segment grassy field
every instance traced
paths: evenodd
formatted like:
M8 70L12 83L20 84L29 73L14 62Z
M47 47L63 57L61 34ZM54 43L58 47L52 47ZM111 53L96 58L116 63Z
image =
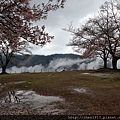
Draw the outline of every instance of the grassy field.
M1 97L3 95L5 91L12 90L32 90L41 95L58 96L63 97L61 98L65 99L65 104L59 104L57 108L66 109L66 113L65 114L83 114L106 115L119 115L120 113L120 74L119 72L111 71L91 71L87 70L85 71L69 71L59 72L39 73L30 73L14 74L0 75L0 83L7 83L3 85L5 87L0 88L0 93ZM77 89L75 88L80 88L78 89L85 88L87 92L78 92L73 89Z

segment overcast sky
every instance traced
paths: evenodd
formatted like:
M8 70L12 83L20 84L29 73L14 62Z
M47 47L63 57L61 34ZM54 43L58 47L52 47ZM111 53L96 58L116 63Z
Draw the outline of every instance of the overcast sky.
M39 22L35 23L40 26L45 25L46 27L46 32L48 32L50 36L51 35L55 36L51 43L49 43L43 47L42 48L39 46L34 46L32 50L33 55L34 54L47 55L58 53L63 53L61 54L68 53L73 53L77 54L77 53L73 51L72 47L69 47L65 45L69 43L69 40L72 36L67 32L62 30L62 28L67 28L71 21L73 21L73 26L77 28L78 27L90 17L96 14L99 10L100 5L104 3L107 0L67 0L66 4L65 2L65 7L64 9L60 9L56 11L52 12L49 13L47 20L43 20ZM31 0L31 3L34 4L39 4L40 1L42 1L47 2L48 0Z

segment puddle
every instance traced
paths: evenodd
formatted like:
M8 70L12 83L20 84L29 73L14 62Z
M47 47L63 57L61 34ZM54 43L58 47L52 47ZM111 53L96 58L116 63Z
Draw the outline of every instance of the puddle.
M99 73L82 73L80 74L87 75L97 76L100 77L98 76L102 77L105 77L110 75L111 74Z
M0 98L0 115L44 115L49 114L53 115L64 114L65 110L61 109L57 109L57 105L59 104L63 104L64 101L65 103L64 99L61 98L56 96L45 96L37 94L33 91L20 90L16 91L18 90L14 91L8 91L5 95L5 96Z
M18 96L17 96L15 91L9 91L7 92L5 97L0 98L0 103L3 104L7 104L10 103L8 104L12 103L16 103L20 102L20 100Z
M75 88L74 91L81 93L87 93L88 92L86 88Z
M8 91L10 92L6 93L6 96L0 99L0 103L5 105L9 104L22 103L30 106L36 108L41 108L47 104L49 104L53 102L59 101L63 101L63 99L59 97L51 96L44 96L37 94L33 91L20 90L18 91Z
M81 73L84 75L89 75L91 73Z
M63 101L63 99L59 97L51 96L44 96L36 94L34 91L17 91L17 93L16 93L19 97L22 102L28 102L32 105L31 106L37 107L35 108L40 107L42 107L46 104L48 104L52 102L61 101Z
M56 96L45 96L37 94L33 91L19 90L17 91L10 91L5 94L5 96L0 98L0 115L44 115L48 114L55 115L62 114L66 111L62 109L57 109L57 105L59 104L63 104L64 103L64 99L61 98Z

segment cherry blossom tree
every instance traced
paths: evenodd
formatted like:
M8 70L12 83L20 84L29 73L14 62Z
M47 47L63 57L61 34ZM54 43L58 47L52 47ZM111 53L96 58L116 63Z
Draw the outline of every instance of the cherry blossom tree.
M60 8L63 8L66 0L48 0L48 2L46 3L42 3L38 5L35 5L31 6L30 4L30 0L0 0L0 43L0 65L2 69L2 73L6 73L6 68L8 64L12 59L15 54L20 53L24 54L22 53L31 52L27 49L29 48L29 43L31 43L37 45L43 46L47 43L51 41L54 37L55 36L50 36L45 30L45 26L43 25L42 24L41 28L37 26L34 26L34 22L42 20L46 20L48 15L49 11L55 11ZM2 58L4 57L5 59Z
M107 51L110 53L112 59L112 63L113 69L117 69L117 62L120 58L120 2L117 0L112 0L108 2L105 2L100 8L99 16L95 17L97 18L92 21L96 27L97 25L99 29L100 34L101 32L102 34L103 35L99 37L105 38L104 39L104 44L101 46L105 46Z
M73 37L69 45L73 46L77 46L77 51L81 51L82 48L83 56L85 57L94 56L98 56L98 55L103 59L104 63L104 68L108 67L107 66L107 62L108 58L110 58L112 59L112 63L113 69L117 69L117 60L120 59L120 2L117 0L110 0L112 1L105 2L100 8L99 14L90 19L80 28L75 29L74 27L70 25L68 29L63 29L65 30L73 33Z
M74 51L75 51L81 54L81 58L85 58L83 59L90 57L99 57L103 59L104 63L104 68L107 68L107 61L109 57L109 53L107 49L106 48L105 41L103 37L102 36L103 33L100 32L97 26L94 25L93 20L97 19L95 18L90 19L83 25L82 26L82 27L76 29L76 27L75 29L71 23L69 26L69 28L62 29L71 33L72 33L72 37L73 36L69 43L66 45L71 46L73 46ZM97 35L99 36L96 36Z

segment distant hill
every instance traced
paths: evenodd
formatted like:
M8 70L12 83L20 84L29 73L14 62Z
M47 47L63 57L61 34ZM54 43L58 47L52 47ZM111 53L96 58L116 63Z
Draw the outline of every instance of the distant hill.
M24 56L16 55L17 59L15 58L14 60L16 64L16 65L9 64L8 67L8 72L14 72L12 73L21 72L46 72L50 71L49 72L55 71L72 70L80 70L91 69L95 69L102 68L103 66L103 62L100 58L96 58L92 57L94 58L81 59L81 57L80 55L72 54L54 54L50 55L34 55L28 56L30 55L25 55L25 59ZM110 66L109 63L108 65Z
M28 67L32 66L33 68L33 66L41 64L42 66L47 67L52 60L59 59L72 59L72 60L76 59L80 59L80 56L75 54L53 54L51 55L35 55L27 56L24 60L24 58L25 57L18 55L16 60L15 58L16 63L15 61L17 67L22 67L23 66ZM8 68L13 66L14 65L10 64L9 63Z

